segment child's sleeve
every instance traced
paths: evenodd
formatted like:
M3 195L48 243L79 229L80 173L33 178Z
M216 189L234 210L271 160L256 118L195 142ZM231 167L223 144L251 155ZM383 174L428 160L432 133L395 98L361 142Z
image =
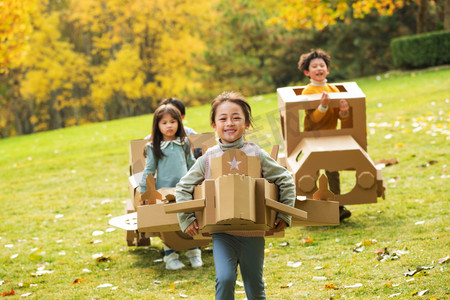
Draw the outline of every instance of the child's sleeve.
M155 175L157 164L155 158L153 154L152 148L150 144L146 144L146 161L143 176L139 184L140 186L140 192L143 193L146 191L146 179L149 173L151 173L154 177Z
M199 184L204 181L206 160L205 156L201 156L195 163L185 176L182 177L179 182L176 186L176 203L182 202L189 201L193 199L193 193L195 186ZM184 232L189 225L196 219L194 213L178 213L178 218L182 233Z
M276 161L272 159L268 153L261 149L260 154L261 165L263 176L268 181L277 185L279 190L279 199L278 201L286 205L294 206L296 196L294 180L288 171L277 163ZM291 223L291 216L287 215L283 213L278 213L277 216L285 221L289 226Z

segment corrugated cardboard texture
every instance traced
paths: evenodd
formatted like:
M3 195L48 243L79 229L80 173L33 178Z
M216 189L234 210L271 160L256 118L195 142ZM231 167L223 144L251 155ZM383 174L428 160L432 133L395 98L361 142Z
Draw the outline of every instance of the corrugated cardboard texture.
M208 148L209 148L217 144L215 136L216 135L212 132L208 132L210 133L205 133L193 135L188 135L188 138L190 142L192 150L193 149L198 148L202 149L203 145L204 145Z
M254 178L261 178L261 173L260 158L257 156L248 156L242 151L238 149L231 149L227 151L221 156L213 158L211 160L211 179L215 179L222 175L233 174L241 174L248 175Z
M244 175L239 175L231 174L229 175L223 175L216 179L215 184L216 216L217 220L216 224L250 224L255 223L255 180L251 177Z
M301 201L297 200L295 202L295 208L308 212L307 220L292 218L292 222L291 226L308 226L331 225L339 225L339 202L335 201L314 200L310 199L306 199Z

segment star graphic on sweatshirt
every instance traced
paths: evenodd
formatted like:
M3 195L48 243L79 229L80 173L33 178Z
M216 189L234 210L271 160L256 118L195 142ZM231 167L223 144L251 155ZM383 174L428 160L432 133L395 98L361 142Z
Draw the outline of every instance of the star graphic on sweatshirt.
M240 161L236 161L236 159L234 156L232 161L228 161L228 163L229 163L231 167L230 166L230 170L233 170L234 168L238 170L239 170L239 169L238 165L242 162Z

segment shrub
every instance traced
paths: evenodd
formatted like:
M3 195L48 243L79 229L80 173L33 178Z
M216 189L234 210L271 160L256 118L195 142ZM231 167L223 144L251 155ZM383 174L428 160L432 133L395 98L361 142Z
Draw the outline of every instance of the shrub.
M396 38L391 41L390 45L392 53L394 64L396 67L409 69L414 68L421 68L435 66L450 63L450 42L450 31L438 31L429 33Z

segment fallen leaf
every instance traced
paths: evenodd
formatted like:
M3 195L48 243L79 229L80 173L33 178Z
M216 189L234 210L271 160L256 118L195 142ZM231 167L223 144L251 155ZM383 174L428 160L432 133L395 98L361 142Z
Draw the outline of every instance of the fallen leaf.
M392 282L388 282L384 284L386 287L392 287L393 283Z
M313 241L313 239L308 237L309 238L303 238L302 241L303 244L310 243L314 242Z
M376 165L380 164L384 164L386 167L389 166L393 165L398 164L398 160L394 158L388 159L382 158L384 159L379 159L374 161L375 166Z
M400 293L396 293L389 296L390 297L394 297L399 296L402 294Z
M169 291L173 291L175 288L175 284L176 283L172 282L169 287Z
M289 242L284 242L279 245L280 247L284 247L289 246Z
M363 251L364 251L365 247L366 246L361 246L359 247L355 247L353 250L353 252L359 253Z
M288 284L280 286L282 288L288 288L292 286L294 284L292 283L288 283Z
M104 262L111 261L111 258L108 256L104 256L97 258L96 261L99 262Z
M20 296L22 297L27 297L32 295L32 294L30 291L29 293L25 293Z
M103 234L105 233L102 231L99 230L95 231L91 234L94 236L104 235Z
M333 284L325 284L325 289L330 289L337 290L338 288Z
M102 284L98 286L97 287L97 288L101 288L112 287L112 284L108 283L104 283L106 284Z
M244 286L243 282L242 282L238 280L236 280L236 285L241 286L239 287L243 287Z
M12 288L11 291L8 292L8 291L2 293L1 296L10 296L15 295L15 292Z
M329 267L329 263L326 264L322 266L315 267L314 269L317 270L323 269Z
M81 282L85 280L85 278L81 277L83 278L78 278L74 280L73 284L76 284Z
M327 278L323 276L315 276L311 279L314 281L322 281L327 280Z
M178 295L182 298L187 298L188 296L182 293L181 293Z
M295 262L289 261L287 264L287 266L295 268L297 268L302 265L302 262L301 261L297 261Z
M345 288L358 288L364 286L360 283L355 283L357 284L346 286L343 287Z
M408 268L408 272L407 272L402 273L406 276L413 276L421 272L422 271L429 269L431 269L434 267L426 267L420 266L422 267L417 267L416 269L412 271L409 269Z
M421 297L428 292L428 289L421 291L417 293L417 296Z
M448 257L444 257L437 260L438 263L442 264L447 262L450 261L450 256L446 256Z

